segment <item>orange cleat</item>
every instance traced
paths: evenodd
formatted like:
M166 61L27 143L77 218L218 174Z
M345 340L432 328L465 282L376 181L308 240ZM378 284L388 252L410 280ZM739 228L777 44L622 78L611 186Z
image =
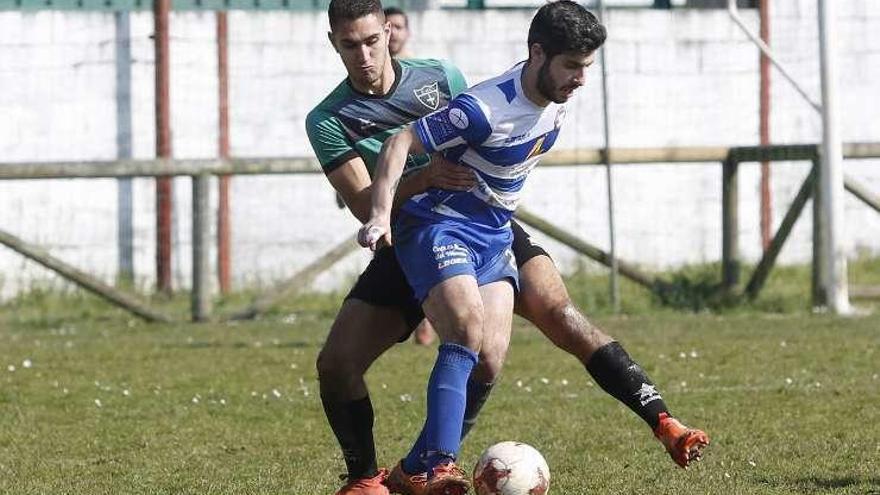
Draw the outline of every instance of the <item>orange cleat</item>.
M405 473L402 468L402 460L393 468L385 482L386 485L391 493L406 495L423 495L426 493L427 477L427 473L420 473L412 475Z
M466 495L472 485L468 476L458 467L453 462L437 465L433 471L433 476L427 481L425 495Z
M390 492L384 483L388 476L387 469L380 469L377 475L371 478L362 478L349 481L335 493L337 495L389 495ZM345 474L340 478L345 479Z
M665 413L661 413L659 424L654 432L655 436L664 446L676 464L683 468L687 468L691 461L699 460L702 454L702 449L710 444L709 437L701 430L688 428L674 418Z

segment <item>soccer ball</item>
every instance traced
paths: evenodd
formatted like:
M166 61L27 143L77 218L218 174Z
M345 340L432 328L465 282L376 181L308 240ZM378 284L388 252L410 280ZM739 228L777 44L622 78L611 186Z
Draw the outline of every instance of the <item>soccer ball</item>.
M544 495L549 491L550 474L548 466L542 455L534 448L524 443L511 441L505 441L491 446L483 452L476 465L473 473L475 491L479 495Z

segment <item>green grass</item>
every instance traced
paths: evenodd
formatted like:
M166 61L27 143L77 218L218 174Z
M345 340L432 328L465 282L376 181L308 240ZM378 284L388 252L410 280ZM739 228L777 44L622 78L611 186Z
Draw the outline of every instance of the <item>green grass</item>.
M463 465L471 466L482 449L496 441L514 439L531 443L544 453L552 470L551 494L679 494L880 493L880 315L849 319L812 314L796 294L809 292L809 276L775 272L763 297L783 302L714 312L682 313L660 308L644 293L624 292L630 314L613 317L600 303L605 287L589 277L570 281L574 296L607 331L619 339L657 382L669 407L686 422L706 429L714 441L702 463L689 471L677 470L639 419L594 385L577 361L552 347L541 335L518 320L504 374L474 431L462 448ZM344 467L318 398L314 360L338 305L338 296L308 296L258 322L230 325L146 325L104 305L89 295L37 293L0 307L0 494L246 493L331 494ZM435 350L400 344L378 361L368 375L377 416L376 432L380 461L388 466L405 453L423 420L425 384ZM858 276L873 277L870 267Z
M665 299L624 278L620 277L621 312L628 314L652 314L658 311L688 311L699 312L710 311L724 314L775 313L782 314L811 312L811 274L808 265L778 266L773 269L755 300L734 300L719 296L721 266L717 264L687 266L673 272L657 274L658 278L668 285ZM607 270L590 263L568 280L567 285L574 299L592 314L607 315L611 313ZM848 263L849 285L880 286L880 259L863 256ZM859 300L853 302L860 307L870 310L880 310L880 303L875 300ZM740 291L751 277L755 266L742 266Z

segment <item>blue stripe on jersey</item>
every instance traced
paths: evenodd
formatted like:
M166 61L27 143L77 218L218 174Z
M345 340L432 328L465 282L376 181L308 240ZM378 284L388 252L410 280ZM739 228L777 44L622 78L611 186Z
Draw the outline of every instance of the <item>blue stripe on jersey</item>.
M546 134L545 133L545 138L544 142L542 146L542 153L549 151L554 144L559 134L560 128L558 125L554 130Z
M510 166L521 163L530 157L548 151L555 141L559 131L557 128L550 132L523 143L516 145L499 147L481 146L475 146L471 148L487 161L495 165L504 166Z
M511 103L516 96L516 92L515 83L514 79L510 79L497 85L497 86L502 92L505 96L507 103Z
M485 202L472 194L456 194L444 203L444 206L464 215L476 222L484 225L499 226L506 224L513 215L513 211L495 207L487 208Z
M474 169L492 190L502 192L516 192L521 190L525 182L527 176L524 175L514 179L506 179L494 177Z
M505 225L513 215L513 211L494 207L488 208L485 202L472 194L464 192L455 192L446 190L432 189L430 193L412 198L402 206L401 210L418 217L439 220L454 218L465 219L469 222L495 227Z

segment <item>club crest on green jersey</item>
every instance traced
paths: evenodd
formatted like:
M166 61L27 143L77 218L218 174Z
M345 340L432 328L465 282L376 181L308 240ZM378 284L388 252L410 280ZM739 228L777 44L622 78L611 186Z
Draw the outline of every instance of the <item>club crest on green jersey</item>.
M438 108L440 99L438 83L436 81L432 83L413 90L415 95L420 102L428 108L435 111Z

